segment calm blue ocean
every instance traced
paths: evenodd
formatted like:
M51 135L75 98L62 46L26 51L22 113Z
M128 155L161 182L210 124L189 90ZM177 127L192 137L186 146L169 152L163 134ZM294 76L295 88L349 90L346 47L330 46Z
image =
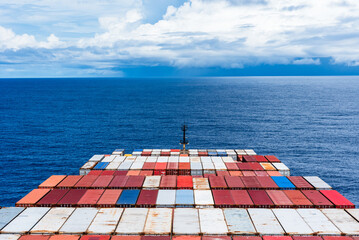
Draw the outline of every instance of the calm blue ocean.
M252 148L259 154L274 154L290 167L293 175L318 175L353 202L359 205L359 77L251 77L249 78L153 79L0 79L0 206L10 206L52 174L78 174L78 170L93 154L110 153L117 148L124 148L130 150L137 148L178 148L181 135L180 126L185 121L189 126L188 136L191 148Z

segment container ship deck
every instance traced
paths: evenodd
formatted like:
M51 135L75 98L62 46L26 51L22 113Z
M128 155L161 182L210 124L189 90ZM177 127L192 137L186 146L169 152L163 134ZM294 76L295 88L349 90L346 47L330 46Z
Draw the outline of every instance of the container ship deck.
M359 211L352 203L320 178L315 176L290 176L290 169L275 156L265 155L258 155L252 150L234 149L230 150L192 149L184 151L177 149L137 149L130 154L125 154L124 150L118 149L108 155L94 155L80 169L80 175L53 175L17 202L14 207L5 207L0 209L0 240L171 240L355 240L359 239Z

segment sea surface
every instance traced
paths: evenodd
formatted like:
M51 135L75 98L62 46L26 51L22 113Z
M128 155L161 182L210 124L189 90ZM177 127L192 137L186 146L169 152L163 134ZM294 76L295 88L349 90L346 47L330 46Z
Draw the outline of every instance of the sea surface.
M359 205L359 77L246 77L238 78L137 79L0 79L0 206L14 206L15 202L51 175L56 174L77 174L80 167L94 154L110 153L117 148L124 148L130 151L136 148L178 148L181 135L180 125L185 122L189 126L188 137L190 148L202 148L233 149L252 148L259 154L274 154L290 167L292 175L319 176L354 203Z

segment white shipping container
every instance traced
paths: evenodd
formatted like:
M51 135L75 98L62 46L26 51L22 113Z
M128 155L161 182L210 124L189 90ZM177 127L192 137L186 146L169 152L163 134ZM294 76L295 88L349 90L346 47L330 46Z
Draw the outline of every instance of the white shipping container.
M116 157L116 155L109 155L111 156L107 156L102 159L101 162L112 162Z
M199 213L200 223L201 233L205 235L226 235L228 232L227 225L225 221L222 209L214 208L207 208L203 209L199 209Z
M160 156L159 158L158 156L157 162L163 162L161 163L165 162L169 162L169 157L165 156ZM174 157L173 159L175 159Z
M236 155L247 155L247 154L244 150L238 149L237 149L234 151L238 154Z
M173 234L178 235L199 235L200 233L199 218L197 209L189 208L176 208L175 210L174 208L173 227Z
M129 160L127 161L136 161L136 160L138 156L130 156L126 157L127 158L123 161Z
M153 156L149 156L151 157L147 157L146 162L157 162L157 159L160 157Z
M180 155L179 160L179 162L190 162L189 157L181 157Z
M231 208L223 209L225 217L229 232L229 233L234 234L256 234L256 231L246 209Z
M200 157L192 156L191 158L190 156L190 160L191 164L192 162L196 162L200 163L201 161Z
M144 162L142 161L137 161L137 160L132 164L130 169L133 170L141 170L144 164Z
M104 155L95 155L88 160L91 162L97 162L101 161L104 157Z
M142 152L132 152L132 155L135 156L141 156Z
M228 156L230 157L222 157L222 161L225 163L230 163L235 162L232 157Z
M147 176L146 175L145 180L142 187L145 188L159 188L161 179L161 176Z
M98 162L87 162L80 168L82 169L89 170L93 168L97 163Z
M247 155L257 155L253 149L246 149L243 151L245 151Z
M160 151L152 151L151 156L158 156L159 157L161 153Z
M168 208L151 208L148 213L145 225L144 232L145 234L154 235L168 235L171 233L172 225L172 209Z
M26 209L14 219L6 226L2 229L1 233L23 233L27 232L45 215L50 209L51 208L39 207L29 208Z
M214 162L214 166L217 171L223 171L227 170L226 165L222 162Z
M141 162L145 162L147 158L148 157L142 156L140 156L136 158L135 162L139 162L137 161Z
M19 239L21 235L19 234L0 234L0 240L15 240Z
M113 162L115 161L111 162L107 165L105 169L108 170L117 170L119 167L121 163L122 162Z
M173 156L179 156L180 154L180 152L171 152L170 155Z
M208 178L193 178L193 189L196 190L209 190L210 188Z
M211 161L214 163L218 162L219 163L223 163L222 157L214 156L216 157L211 157Z
M200 157L201 162L204 163L212 163L211 157Z
M258 233L262 235L267 234L281 234L281 235L285 234L285 232L271 210L272 209L259 209L249 208L248 211L255 227Z
M175 206L176 194L176 190L166 190L160 189L158 192L158 194L156 202L156 207L173 207Z
M332 187L320 178L316 176L304 176L305 179L313 186L317 189L331 189Z
M122 234L131 235L131 234L138 235L142 234L144 230L144 227L148 212L148 208L126 208L123 213L119 223L116 229L116 233L118 234Z
M211 190L194 190L194 199L196 207L201 207L199 208L208 207L213 207L214 203L212 194Z
M297 209L297 211L308 225L311 229L319 235L337 235L341 233L329 219L318 209Z
M321 209L322 212L338 227L342 232L343 233L347 235L358 235L359 233L359 223L350 215L343 209Z
M112 234L114 231L120 219L121 215L123 211L123 208L100 208L96 216L93 221L89 227L87 231L88 234Z
M68 218L73 212L76 208L51 208L43 218L32 228L30 232L33 233L55 233L59 231L59 230Z
M202 164L199 162L190 162L191 171L191 175L202 175L203 173L202 168Z
M0 230L4 227L24 210L26 208L20 207L6 207L0 209Z
M124 156L118 156L112 161L115 162L122 162L127 158Z
M359 209L357 208L355 209L346 209L347 212L358 221L359 221Z
M67 220L61 228L59 232L67 234L68 233L76 233L78 234L85 233L91 223L99 210L96 208L77 208L73 213Z
M118 169L119 170L129 170L131 166L134 162L134 160L127 160L127 159L121 163Z
M202 162L202 164L203 170L207 170L214 171L215 170L214 166L212 162Z
M294 235L314 234L313 230L309 227L303 219L298 213L295 209L272 209L272 210L282 226L287 234Z
M169 157L165 157L163 158L168 158L168 162L179 162L179 157L173 156Z
M283 175L286 176L290 176L290 169L283 163L272 163L275 168Z

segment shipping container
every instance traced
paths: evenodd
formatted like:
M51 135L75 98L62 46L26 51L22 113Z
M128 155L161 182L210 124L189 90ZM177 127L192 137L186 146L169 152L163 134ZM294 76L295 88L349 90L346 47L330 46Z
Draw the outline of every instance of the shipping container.
M140 170L142 169L145 162L144 161L140 161L136 160L131 166L130 169L133 170Z
M143 184L143 188L148 188L152 189L159 188L161 179L161 176L147 176L146 175L145 180Z
M305 196L300 190L283 190L283 191L286 195L291 201L294 205L294 207L301 208L306 208L313 207L313 205Z
M177 189L193 189L193 183L192 176L177 176Z
M264 177L262 176L266 177L269 177L269 173L268 175L267 171L254 171L254 172L256 176L259 176Z
M111 238L111 240L141 240L141 237L143 236L135 235L113 235Z
M23 207L6 207L0 209L0 230L6 226L9 222L21 213L24 209Z
M34 189L24 197L15 204L15 206L23 207L32 206L33 206L41 199L51 190L49 189Z
M58 206L65 207L71 207L76 206L79 201L86 192L88 190L84 189L70 189L65 196L60 199L57 204Z
M233 236L232 239L235 240L262 240L262 238L258 236Z
M116 171L114 170L105 170L101 172L100 176L105 176L106 175L110 176L114 176Z
M287 234L292 235L310 235L315 233L307 224L295 209L272 209L276 217Z
M278 188L285 189L295 189L295 187L287 177L283 176L273 176L271 177L275 183L280 187Z
M264 156L260 155L257 155L253 156L256 160L258 162L268 162L268 161Z
M332 187L328 184L325 182L320 178L316 176L304 176L305 179L314 187L319 190L331 189Z
M358 221L359 221L359 209L346 209L347 212Z
M195 206L199 208L212 207L214 206L214 203L211 190L194 190L194 200Z
M127 175L128 171L124 171L116 170L114 174L114 176L123 176Z
M246 190L230 190L231 195L234 202L237 208L238 207L243 208L247 208L254 207L254 204L250 196Z
M226 182L226 183L228 187L228 188L233 189L241 189L245 188L245 186L240 177L234 176L226 176L224 177Z
M245 176L251 176L255 177L256 175L254 171L242 171L242 175Z
M104 191L104 189L88 189L77 203L76 205L80 207L94 207L100 198Z
M1 234L0 236L0 240L17 240L22 236L19 234Z
M125 184L124 188L129 189L138 189L142 188L143 183L145 179L145 176L129 176L129 177Z
M297 189L308 190L314 189L315 188L302 177L300 176L288 176L287 178L294 184Z
M244 149L245 153L248 155L257 155L253 149Z
M103 155L95 155L88 160L91 162L98 162L102 160L105 156Z
M272 155L266 155L265 158L270 162L274 162L272 163L277 162L281 162L278 158Z
M172 240L201 240L201 236L187 235L176 235L172 237Z
M129 176L125 176L124 175L120 176L114 176L114 177L110 184L109 183L109 188L116 188L116 189L120 188L124 188L125 185L129 178Z
M334 204L336 208L355 208L355 205L335 190L320 190L320 194L321 193Z
M121 163L118 169L119 170L126 170L126 171L130 170L131 167L134 162L134 160L127 160L127 159Z
M108 240L112 237L111 236L105 235L87 235L83 236L79 239L82 240Z
M87 231L88 234L112 234L115 230L118 223L122 214L123 210L122 208L101 208L92 222Z
M255 162L256 160L257 159L252 156L248 155L244 155L243 157L243 161L248 162Z
M251 168L251 170L256 171L264 171L263 167L257 162L249 162L248 164Z
M230 190L212 190L213 197L215 205L215 207L226 208L233 207L236 205L231 195L231 194Z
M102 174L101 173L104 171L102 170L92 170L86 175L94 175L98 176Z
M239 169L238 165L236 164L238 163L232 162L229 162L225 163L225 164L228 171L238 171Z
M200 161L198 162L191 162L190 164L191 170L191 174L192 176L197 175L199 176L203 174L203 170L201 162Z
M167 162L157 162L155 166L154 173L154 175L165 175L166 173Z
M173 207L175 206L176 198L176 190L159 190L158 193L156 204L157 207Z
M233 208L231 209L225 209L223 210L228 228L230 234L236 234L234 235L245 234L256 234L256 231L251 220L247 211L248 210L242 209L237 209Z
M273 176L284 176L280 173L278 172L280 171L267 171L267 174L272 177Z
M178 174L181 175L191 175L191 164L188 162L179 162L178 169Z
M243 176L243 175L242 171L229 171L231 177L232 176Z
M176 190L176 207L193 207L194 203L194 201L193 190L187 190L184 189L180 190Z
M248 190L248 194L249 194L253 202L255 207L267 208L274 207L274 204L267 194L265 190Z
M209 179L209 183L211 187L211 189L224 189L228 188L228 187L225 180L224 176L211 176L207 179Z
M276 218L271 209L261 209L250 208L248 211L254 225L258 233L261 235L271 234L276 235L283 235L286 233L285 232Z
M239 170L244 171L248 171L252 170L252 166L247 162L238 162L237 165L239 169Z
M178 209L174 209L173 224L173 234L176 235L199 235L200 233L199 218L197 209L187 208L176 208Z
M30 233L41 233L46 234L57 233L59 230L75 209L73 208L51 208L35 226L31 229Z
M65 175L53 175L49 177L49 178L39 185L39 188L54 188L67 176Z
M178 175L178 169L179 163L177 162L169 162L167 163L166 174L169 175Z
M247 189L260 189L262 188L261 185L257 179L257 177L255 176L244 176L240 177L242 181Z
M231 237L229 236L213 235L210 235L208 236L204 235L202 238L202 240L231 240Z
M74 187L77 188L89 188L99 176L97 175L88 175L84 176L76 183Z
M47 194L39 201L36 204L36 206L45 207L52 207L57 206L57 204L69 191L69 189L53 189Z
M107 166L109 163L110 162L100 162L95 165L93 169L96 170L104 170Z
M143 166L143 170L152 170L152 172L155 168L156 164L155 162L145 162Z
M202 162L203 172L203 174L215 174L215 170L214 166L212 162Z
M141 240L171 240L171 237L169 236L163 236L157 235L159 236L143 236L142 235Z
M276 162L272 163L275 168L284 176L290 176L290 169L283 163L274 163Z
M302 190L302 193L312 202L315 207L326 208L331 208L335 206L325 197L318 191L316 190Z
M153 175L153 171L149 170L144 170L140 171L140 174L138 175L143 176L152 176Z
M125 209L120 220L115 232L116 234L133 235L139 235L144 233L144 228L148 212L148 208L128 208L126 209Z
M315 233L319 235L340 235L341 233L339 230L320 210L316 209L297 209L297 211L301 216L304 220Z
M122 192L122 190L120 189L106 189L96 204L97 207L115 207L117 201Z
M37 207L35 208L28 208L23 211L8 224L0 231L3 233L25 233L29 231L50 209L50 208L41 207Z
M49 236L47 235L24 235L20 237L19 240L48 240L49 238ZM0 236L1 238L1 234Z
M227 235L228 231L227 225L225 221L224 216L222 209L211 208L207 208L205 209L199 209L200 228L203 235Z
M204 178L201 177L197 178L193 178L193 189L196 190L209 190L210 188L208 178Z
M124 190L123 190L116 204L117 205L120 207L131 207L135 206L136 203L140 192L140 190L136 189L132 189L126 190L128 189Z
M322 213L324 213L329 219L343 234L348 235L358 235L359 233L359 223L349 214L343 209L321 209Z
M256 178L260 185L262 189L279 189L279 186L275 183L271 177L267 176L268 177L262 176L257 176Z
M167 175L169 176L161 176L161 180L159 188L164 189L175 189L177 185L177 176L171 175Z
M78 235L54 235L50 236L49 240L77 240L81 237Z
M94 208L77 208L67 220L62 227L61 227L59 232L63 234L80 234L85 233L91 223L96 215L98 211L98 209Z
M137 207L146 207L150 208L151 207L155 207L157 199L158 191L159 190L141 190L137 201L136 204Z
M73 188L75 185L83 176L79 175L70 175L68 176L56 186L59 188Z
M324 240L319 236L292 236L293 240Z
M294 205L282 190L266 190L266 192L271 199L275 206L275 207L280 208L290 208Z
M278 170L270 163L267 163L261 162L260 164L263 168L265 171L274 171Z
M169 235L171 234L172 226L172 209L166 208L151 208L148 213L145 225L144 232L145 235Z
M104 188L108 187L108 186L112 180L114 176L110 175L102 175L100 176L95 180L91 186L91 188Z
M98 163L96 162L88 162L84 164L80 169L80 175L85 175L89 173L92 168L93 170L94 166Z

